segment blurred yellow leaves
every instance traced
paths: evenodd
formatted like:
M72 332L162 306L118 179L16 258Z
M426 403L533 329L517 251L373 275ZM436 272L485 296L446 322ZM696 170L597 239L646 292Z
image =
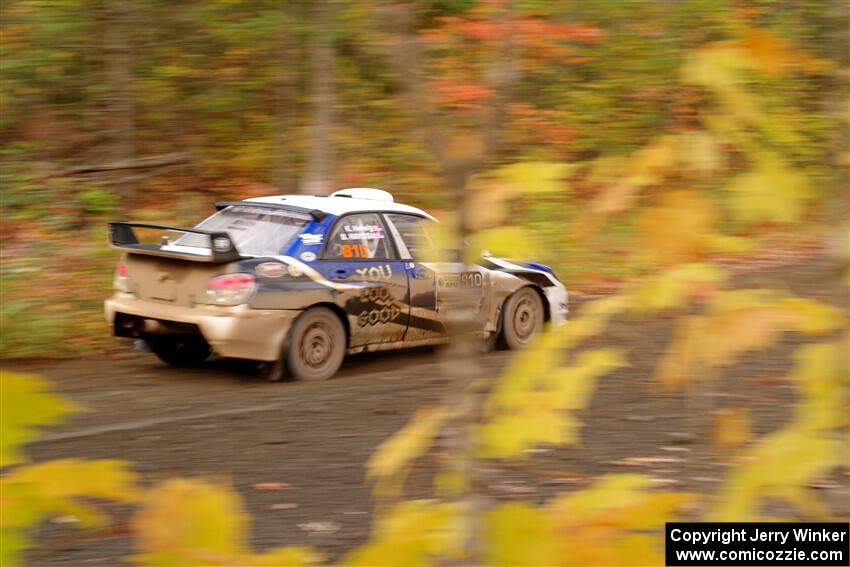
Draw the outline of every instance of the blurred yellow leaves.
M743 407L735 408L722 408L715 416L715 423L713 435L713 444L716 450L727 452L733 451L745 444L751 438L751 425L749 411Z
M545 346L539 344L528 347L548 368L541 371L538 364L533 367L512 365L494 391L488 401L485 419L478 431L479 449L482 456L494 458L524 457L526 450L538 444L572 444L578 442L579 420L569 412L586 407L589 403L599 377L626 364L621 350L612 348L588 350L579 354L574 364L567 367L559 367L557 362L545 355Z
M663 565L663 537L659 531L667 521L674 521L681 511L695 502L697 497L692 493L654 491L652 480L646 476L634 474L604 475L589 487L574 493L558 495L546 508L558 534L559 560L556 564L581 566L640 565Z
M736 218L748 222L766 221L781 222L793 222L799 220L802 214L804 205L811 197L811 190L806 176L786 166L779 156L766 152L760 152L754 156L754 166L751 170L734 177L726 187L730 197L730 206Z
M665 522L675 520L681 512L696 501L696 495L688 493L656 491L651 479L640 474L606 475L583 490L558 496L547 504L539 507L526 502L502 503L483 511L480 537L481 561L487 565L534 566L547 565L663 565L663 537L661 530ZM340 564L346 566L408 565L417 566L438 565L447 558L464 558L462 544L469 535L462 504L419 500L401 503L375 522L369 542L349 553Z
M369 542L349 553L341 562L342 566L352 566L368 567L396 565L421 566L438 565L437 557L449 557L458 555L464 527L461 523L459 505L452 503L439 503L435 501L408 501L397 506L384 516L377 519L372 529Z
M678 147L679 142L676 136L670 135L656 138L630 158L627 164L612 162L621 174L610 180L596 199L591 203L583 223L586 230L596 219L623 211L632 206L642 189L650 185L658 183L663 179L663 175L677 163ZM597 172L596 176L602 176L603 172Z
M661 265L670 265L698 260L703 257L710 248L711 240L711 230L719 218L715 207L694 191L674 191L661 196L657 205L646 211L640 219L638 225L641 232L640 248L651 262Z
M382 443L375 451L367 462L367 479L377 480L380 488L399 488L404 478L404 473L413 460L424 454L430 446L436 433L452 415L451 411L444 407L418 409L407 425Z
M34 375L2 371L0 375L0 467L5 467L23 462L26 458L22 451L22 446L38 435L41 427L61 422L65 416L80 409L74 404L50 392L48 380Z
M755 446L743 454L741 462L731 469L719 492L719 502L710 514L709 521L753 521L760 518L760 505L763 499L778 499L793 505L797 511L807 517L825 517L829 516L806 490L808 484L820 478L833 467L841 464L842 443L837 439L814 434L802 424L793 424L760 438Z
M696 368L725 366L735 363L745 352L768 348L783 332L792 331L813 335L825 334L837 328L841 321L841 312L836 308L812 300L787 296L768 290L733 290L717 293L704 314L685 317L675 331L667 352L656 370L655 379L668 386L676 386L692 381Z
M38 435L40 426L59 423L65 415L77 410L77 406L48 391L48 382L40 377L27 374L4 372L0 374L0 445L4 475L0 483L0 565L19 565L22 552L30 546L32 533L39 524L50 517L69 516L83 527L103 526L109 517L89 502L93 499L120 502L131 502L139 498L135 476L126 462L111 460L86 461L77 459L54 460L9 469L9 465L18 465L26 460L22 446Z
M499 168L493 174L494 178L508 186L514 187L515 192L521 194L555 193L562 194L568 191L568 185L565 178L578 167L574 164L551 162L520 162Z
M834 343L808 344L801 347L794 354L795 364L789 378L797 386L801 399L795 409L795 418L808 428L816 430L827 430L848 425L848 418L846 400L835 394L842 390L847 379L846 358L846 346Z
M742 35L738 43L758 68L764 72L774 75L786 75L797 70L809 73L826 73L834 68L834 62L811 57L801 51L793 49L788 43L763 28L748 28Z
M222 563L225 558L233 558L242 553L249 520L242 509L239 499L233 492L201 480L178 480L166 482L149 492L145 502L133 519L132 525L137 545L143 552L134 559L138 562L147 565L196 565Z
M570 190L566 179L578 166L574 164L551 162L520 162L498 168L475 180L467 194L468 204L467 210L470 228L474 230L482 230L499 226L505 223L510 213L510 204L516 199L527 195L552 194L565 194Z
M531 567L562 564L559 557L558 534L551 519L545 510L539 509L527 502L509 502L488 511L484 518L484 537L487 543L483 564L497 566L527 566Z
M540 252L540 246L527 229L514 226L502 227L482 230L474 234L470 239L469 249L470 255L469 262L480 257L482 253L486 252L495 256L511 258L523 258L534 257Z
M637 286L633 294L631 309L637 312L655 312L668 309L676 309L686 307L692 298L709 299L727 281L729 273L715 265L706 263L690 263L675 266L657 275L647 277Z
M310 548L293 547L276 549L255 555L250 549L247 542L250 519L244 510L239 496L229 488L202 480L175 479L163 483L149 491L140 510L133 516L132 527L140 553L133 557L134 562L148 566L199 566L222 565L295 567L314 564L319 560L317 556Z

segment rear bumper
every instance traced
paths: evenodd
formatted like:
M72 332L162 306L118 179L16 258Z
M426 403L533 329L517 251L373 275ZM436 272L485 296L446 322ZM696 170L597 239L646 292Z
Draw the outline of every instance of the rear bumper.
M118 292L104 302L105 318L114 331L115 315L120 314L142 318L156 332L157 322L172 322L197 326L200 331L215 353L223 357L271 361L279 358L288 331L301 310L269 310L253 309L244 305L232 307L212 306L185 307L140 300L132 294Z

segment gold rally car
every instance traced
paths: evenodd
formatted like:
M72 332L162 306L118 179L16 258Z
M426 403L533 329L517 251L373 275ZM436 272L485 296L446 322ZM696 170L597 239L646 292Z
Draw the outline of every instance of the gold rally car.
M124 253L115 271L115 294L105 301L105 315L116 336L140 339L164 362L174 365L199 364L211 355L260 361L266 378L328 379L336 373L346 354L445 343L455 320L475 321L474 331L489 345L500 343L511 350L526 345L549 321L556 325L566 321L568 293L551 269L543 265L485 256L475 265L425 261L436 257L428 227L436 220L423 210L394 202L391 194L372 188L343 189L329 196L286 195L217 203L218 211L192 229L119 221L109 222L110 244ZM155 230L160 237L153 244L140 241L136 230Z

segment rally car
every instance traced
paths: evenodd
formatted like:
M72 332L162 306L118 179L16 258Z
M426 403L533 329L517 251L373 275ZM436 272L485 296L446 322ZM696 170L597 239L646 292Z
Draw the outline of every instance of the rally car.
M466 321L465 331L478 335L485 345L498 342L511 349L524 347L547 323L558 324L566 321L568 294L552 270L543 265L485 256L473 267L457 262L436 262L431 228L436 219L420 209L394 202L392 195L379 189L355 188L338 191L329 196L287 195L217 203L218 211L192 229L114 220L109 223L110 244L124 253L115 271L115 294L104 302L106 318L116 336L140 339L163 361L172 365L197 364L211 356L257 360L268 378L327 379L337 372L346 354L445 343L459 321ZM158 240L148 244L136 234L145 230L155 230Z

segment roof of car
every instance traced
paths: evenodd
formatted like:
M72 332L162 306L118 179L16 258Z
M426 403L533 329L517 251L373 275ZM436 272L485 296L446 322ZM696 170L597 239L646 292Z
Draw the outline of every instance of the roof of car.
M245 201L254 202L287 205L311 210L316 209L329 214L338 215L351 212L368 211L374 211L408 213L433 219L431 215L418 208L390 201L361 198L354 198L346 196L285 195L261 197L248 199Z

